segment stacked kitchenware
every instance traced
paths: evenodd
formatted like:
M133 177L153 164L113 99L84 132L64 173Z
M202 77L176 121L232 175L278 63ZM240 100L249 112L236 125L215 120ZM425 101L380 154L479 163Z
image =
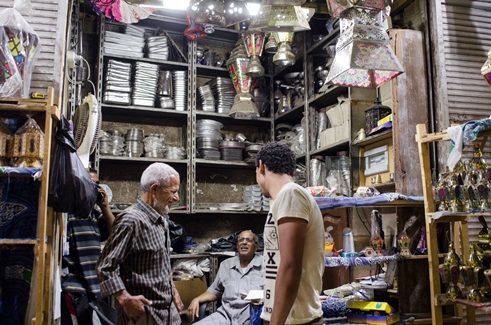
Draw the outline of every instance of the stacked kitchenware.
M222 160L231 161L242 161L243 159L243 154L245 146L245 143L240 141L228 140L225 140L221 141L219 146Z
M124 138L120 132L116 130L110 131L102 131L102 135L99 139L99 152L101 155L124 156L124 150L125 142Z
M186 158L186 152L184 148L180 146L168 146L167 145L165 158L168 159L181 160Z
M245 157L245 162L249 164L255 164L257 154L260 150L262 148L262 144L250 143L245 147L246 156Z
M164 158L166 146L165 145L165 138L164 134L148 134L143 140L145 157L158 158Z
M244 203L247 203L249 210L258 211L256 212L263 211L268 211L269 209L270 200L263 195L259 186L260 185L249 185L244 188L243 199Z
M174 97L175 109L179 111L185 111L186 109L186 93L187 93L186 89L187 85L186 82L187 78L186 75L186 71L173 71L173 77Z
M121 33L110 31L104 31L104 51L106 55L116 55L139 58L143 58L144 54L143 50L145 45L144 35L141 31L141 28L134 28L130 25L127 26L126 33Z
M172 71L162 70L159 73L159 77L158 92L160 107L170 109L174 108L174 101L172 97L173 92L172 81Z
M112 59L107 62L104 86L104 94L103 99L104 103L112 104L127 105L131 105L131 100L130 96L131 92L131 84L132 64L123 62Z
M201 109L204 111L211 112L215 112L215 100L209 83L199 87L198 89L200 104Z
M222 139L222 135L221 130L223 128L223 124L217 121L213 120L206 119L202 119L197 121L196 126L196 144L199 156L205 159L215 160L219 160L220 158L219 144Z
M129 24L125 26L127 27L126 28L125 33L128 35L141 38L143 39L145 35L145 30L144 28Z
M217 77L216 79L211 80L210 85L213 92L214 97L216 101L216 112L221 113L228 113L232 106L234 101L234 97L236 93L230 78Z
M154 36L148 37L146 41L148 58L157 59L167 61L169 56L169 50L167 36L163 35L159 36Z
M132 98L133 105L140 106L154 107L155 101L155 95L157 91L157 86L159 75L159 66L155 64L148 63L142 62L136 62L135 69L135 77Z
M142 129L134 128L130 128L132 129L128 129L125 138L126 140L125 145L126 149L125 154L129 157L138 157L142 156L144 148L143 143L144 132Z

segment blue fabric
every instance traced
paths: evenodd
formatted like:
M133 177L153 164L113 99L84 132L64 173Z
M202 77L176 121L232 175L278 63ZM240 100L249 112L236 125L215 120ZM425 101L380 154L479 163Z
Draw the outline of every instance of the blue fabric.
M37 237L37 219L38 211L39 189L40 183L28 178L0 178L0 238L33 239Z
M26 247L19 247L0 250L0 286L2 290L2 294L0 297L0 324L5 325L23 325L28 302L29 300L30 284L32 272L34 255L31 245Z
M471 121L467 122L462 126L463 130L463 143L466 145L470 144L476 140L481 132L491 129L491 119L487 118L486 119L476 120Z
M417 202L423 202L424 200L422 196L408 196L397 193L385 193L370 197L316 197L315 199L318 205L321 210L337 208L346 207L356 207L369 206L377 204L381 204L391 202L397 200L403 200Z
M346 315L347 311L346 305L346 301L344 299L332 297L327 297L326 300L322 301L321 304L322 309L324 318L328 318L341 317Z

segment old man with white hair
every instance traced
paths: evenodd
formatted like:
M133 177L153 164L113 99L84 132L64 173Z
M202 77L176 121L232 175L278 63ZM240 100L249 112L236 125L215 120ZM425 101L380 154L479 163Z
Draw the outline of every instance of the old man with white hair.
M181 300L172 280L172 273L170 261L170 243L168 221L169 206L173 203L179 201L180 176L175 169L165 163L154 163L145 169L141 177L141 194L135 203L117 216L114 222L111 233L98 262L97 269L100 281L102 296L113 296L118 304L118 324L181 324L179 313L183 308Z

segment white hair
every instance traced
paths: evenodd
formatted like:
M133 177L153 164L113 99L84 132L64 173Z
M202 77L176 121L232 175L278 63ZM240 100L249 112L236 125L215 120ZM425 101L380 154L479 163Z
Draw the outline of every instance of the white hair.
M162 186L168 186L168 183L171 177L174 176L179 178L178 172L172 167L164 163L153 163L145 169L141 176L140 185L142 192L148 192L151 186L155 184Z

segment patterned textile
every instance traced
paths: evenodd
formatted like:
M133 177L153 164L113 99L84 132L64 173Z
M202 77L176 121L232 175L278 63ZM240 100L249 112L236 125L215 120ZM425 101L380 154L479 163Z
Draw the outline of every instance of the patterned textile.
M403 257L397 254L397 255L386 256L364 257L330 257L326 256L324 259L326 267L351 266L376 265L398 260L403 259Z
M40 183L31 179L17 178L2 178L0 181L0 238L5 238L28 239L37 237L37 218L38 210L39 188Z
M323 301L321 303L323 313L323 317L328 318L340 317L345 316L347 312L347 308L346 307L347 303L345 299L332 297L328 297Z
M180 317L176 307L172 302L172 273L170 259L170 240L168 230L168 216L162 216L139 198L136 203L117 216L112 227L111 233L97 265L97 270L101 280L101 292L103 296L108 296L125 289L132 295L143 295L153 303L145 308L158 324L171 324L176 325L180 324ZM129 319L118 305L118 324L129 324Z
M478 137L481 132L491 129L491 121L490 117L485 119L477 120L467 122L462 126L463 130L463 142L467 145L475 141Z
M397 200L415 201L419 201L423 202L423 196L408 196L397 193L385 193L370 197L316 197L315 199L321 210L328 209L338 208L343 207L348 207L369 206L374 204L378 204L390 202Z
M101 253L101 241L107 240L108 232L105 219L99 209L96 206L87 219L78 219L71 215L69 216L67 226L67 235L69 246L69 255L63 257L63 262L68 266L69 274L62 278L62 286L65 291L72 292L86 293L90 300L100 298L100 289L99 282L97 278L96 267L97 261Z
M5 325L20 325L24 324L25 314L29 299L30 285L32 273L34 254L31 246L25 247L18 247L6 249L0 249L0 286L1 290L0 301L0 324Z

